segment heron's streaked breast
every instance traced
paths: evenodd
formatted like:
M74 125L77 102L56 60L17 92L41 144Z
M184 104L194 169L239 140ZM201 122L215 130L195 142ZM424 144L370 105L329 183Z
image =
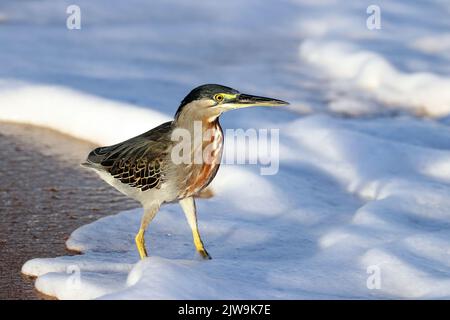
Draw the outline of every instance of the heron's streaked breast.
M191 177L188 181L188 187L186 194L194 194L205 188L212 180L215 176L220 165L223 147L223 133L218 121L215 121L208 123L204 130L209 130L210 138L203 142L203 163L199 164L193 165L193 171Z

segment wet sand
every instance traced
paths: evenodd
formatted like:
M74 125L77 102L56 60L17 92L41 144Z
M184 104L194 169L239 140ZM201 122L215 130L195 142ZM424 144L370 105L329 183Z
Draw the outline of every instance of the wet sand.
M37 257L53 257L70 253L65 247L65 241L71 233L80 226L122 210L138 207L139 204L123 196L98 178L96 174L80 167L79 164L94 146L90 143L73 138L51 130L32 126L0 122L0 286L0 299L49 299L34 289L34 280L23 276L20 271L22 266L27 260Z

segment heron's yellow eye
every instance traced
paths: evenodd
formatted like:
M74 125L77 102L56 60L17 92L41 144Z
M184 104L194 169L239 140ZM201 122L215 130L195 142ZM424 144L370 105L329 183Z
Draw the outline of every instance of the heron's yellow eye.
M217 94L214 96L214 100L219 103L223 101L224 99L224 95L222 94Z

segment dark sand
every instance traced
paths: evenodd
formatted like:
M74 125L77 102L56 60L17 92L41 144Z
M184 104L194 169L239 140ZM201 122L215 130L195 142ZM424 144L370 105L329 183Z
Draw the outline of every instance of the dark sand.
M20 271L22 266L27 260L37 257L53 257L70 253L65 247L65 241L71 233L80 226L121 210L138 207L138 203L126 198L98 178L96 174L80 167L79 164L94 146L87 142L75 139L54 131L38 127L0 122L0 294L0 299L48 299L34 289L34 280L23 276Z

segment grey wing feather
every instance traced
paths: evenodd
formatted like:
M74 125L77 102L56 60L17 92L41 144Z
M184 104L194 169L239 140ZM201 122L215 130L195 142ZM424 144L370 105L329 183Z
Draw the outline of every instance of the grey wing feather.
M170 142L171 144L170 135L172 128L172 122L167 122L143 134L118 144L111 146L97 148L88 155L87 162L82 165L109 172L113 177L130 186L139 188L143 191L154 188L159 188L164 178L164 162Z

